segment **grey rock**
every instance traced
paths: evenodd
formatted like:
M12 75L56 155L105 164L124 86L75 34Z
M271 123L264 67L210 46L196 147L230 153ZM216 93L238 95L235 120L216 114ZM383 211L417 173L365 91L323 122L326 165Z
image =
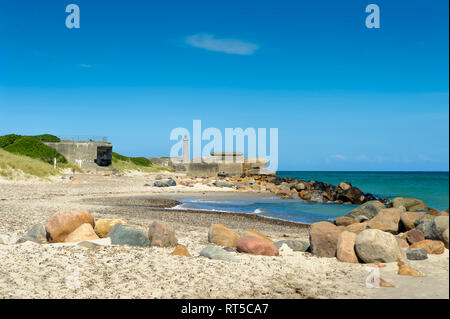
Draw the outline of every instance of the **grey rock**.
M417 225L415 229L422 231L424 234L425 239L431 239L432 235L432 222L430 221L427 221L423 222L418 225Z
M449 228L449 216L438 216L433 219L431 223L430 230L429 238L425 236L426 239L441 240L443 240L443 232L447 229Z
M150 246L150 242L148 238L142 231L131 226L126 224L118 223L112 227L107 236L107 237L111 238L111 245L128 245L133 246L146 247Z
M413 249L408 249L406 252L407 259L412 260L424 260L428 258L428 251L424 248L411 248Z
M236 252L238 251L234 248L230 247L226 246L228 247L223 247L224 250L228 252Z
M371 201L369 201L359 206L348 213L345 216L353 218L359 222L363 222L371 219L377 215L382 210L386 208L384 204L379 201L375 200Z
M429 214L423 214L423 216L419 217L414 223L415 227L417 228L418 225L425 222L431 222L434 218L436 216Z
M153 185L153 186L158 187L167 187L176 186L176 182L171 178L166 179L156 180Z
M31 229L29 230L25 236L26 237L28 237L33 238L37 240L41 238L46 238L46 234L45 225L47 223L40 223L33 225Z
M229 261L235 262L238 259L235 257L227 251L219 247L215 246L207 246L209 247L205 247L200 253L200 256L206 257L211 259Z
M377 229L366 229L357 235L355 242L355 249L357 254L360 259L367 263L380 262L384 263L393 262L399 258L403 258L404 253L394 235Z
M279 250L283 244L285 244L291 249L294 251L304 252L307 251L310 245L309 242L300 240L281 240L274 243L274 244Z

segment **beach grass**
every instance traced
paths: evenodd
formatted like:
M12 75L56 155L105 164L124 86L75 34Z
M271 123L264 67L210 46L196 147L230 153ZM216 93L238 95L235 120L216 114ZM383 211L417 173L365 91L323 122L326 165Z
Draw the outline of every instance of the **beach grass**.
M14 179L17 174L17 171L21 171L27 176L32 176L40 178L46 178L50 176L55 176L61 174L58 169L54 169L53 166L43 161L22 155L11 153L4 150L0 148L0 175L7 179Z

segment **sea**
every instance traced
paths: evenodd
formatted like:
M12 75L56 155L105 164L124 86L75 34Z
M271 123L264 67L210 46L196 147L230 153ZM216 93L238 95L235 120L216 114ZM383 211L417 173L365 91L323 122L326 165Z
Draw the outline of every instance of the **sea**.
M428 207L444 210L449 207L449 172L348 172L279 171L276 176L283 177L289 177L306 181L313 180L337 185L341 182L349 182L360 189L365 193L370 193L376 196L391 199L397 197L404 197L417 198L425 201ZM344 215L358 206L332 203L310 203L299 200L290 200L274 198L244 198L201 199L191 198L178 200L184 203L176 208L181 209L189 209L208 210L254 214L271 218L304 223L312 223L320 221L330 221L336 217Z

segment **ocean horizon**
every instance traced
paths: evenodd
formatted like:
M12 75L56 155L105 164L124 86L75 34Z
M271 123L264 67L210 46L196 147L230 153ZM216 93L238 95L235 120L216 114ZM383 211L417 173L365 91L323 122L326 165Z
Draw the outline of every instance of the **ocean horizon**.
M288 177L308 181L313 180L337 185L341 182L348 182L359 188L365 193L370 193L377 197L392 199L396 197L407 197L421 199L430 207L445 211L449 206L449 172L441 171L428 172L410 171L277 171L277 177ZM186 199L179 199L183 204L177 208L221 211L239 213L257 214L261 216L297 222L310 223L326 220L330 221L336 217L344 215L358 206L332 203L312 203L298 200L274 198L253 198L203 199L190 198Z

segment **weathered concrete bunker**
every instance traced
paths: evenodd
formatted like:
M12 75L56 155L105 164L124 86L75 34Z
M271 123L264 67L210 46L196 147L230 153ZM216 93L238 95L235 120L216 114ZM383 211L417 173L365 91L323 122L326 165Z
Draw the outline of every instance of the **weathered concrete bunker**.
M72 141L64 140L56 143L44 143L47 145L55 149L63 155L65 156L68 161L75 164L83 169L97 169L100 167L109 167L112 163L112 144L107 142L83 141Z

